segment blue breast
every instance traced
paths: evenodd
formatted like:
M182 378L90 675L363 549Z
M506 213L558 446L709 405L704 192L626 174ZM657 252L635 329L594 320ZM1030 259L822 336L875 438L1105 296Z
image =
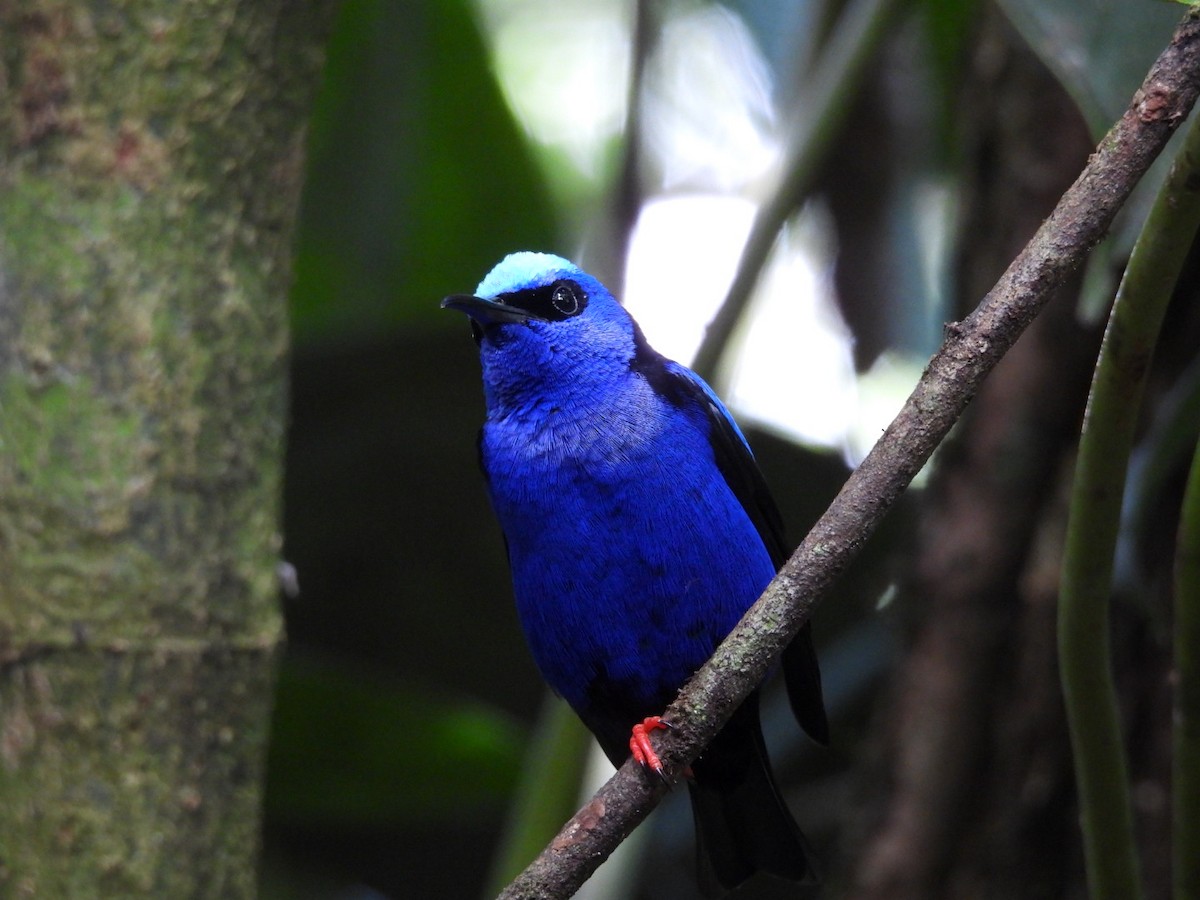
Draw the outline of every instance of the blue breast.
M596 402L487 420L480 448L495 510L507 539L518 612L534 657L545 678L596 731L627 737L630 722L661 711L771 580L775 569L756 529L716 464L709 432L711 421L698 403L679 407L655 391L645 378L632 372Z

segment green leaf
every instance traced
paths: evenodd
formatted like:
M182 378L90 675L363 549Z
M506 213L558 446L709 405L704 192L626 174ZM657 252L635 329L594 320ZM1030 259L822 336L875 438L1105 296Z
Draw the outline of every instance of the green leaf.
M266 809L268 819L292 825L311 823L359 826L451 820L483 809L498 810L508 798L520 769L524 733L506 714L467 698L439 695L425 686L402 684L365 674L362 670L289 654L281 666L268 762Z
M940 146L947 146L952 139L961 88L965 58L971 47L980 5L979 0L922 0L919 9L929 49L929 57L934 83L937 90L937 108L939 125L942 133Z
M311 127L308 173L299 229L292 300L294 330L299 343L372 334L404 324L436 321L440 297L457 290L470 290L499 257L515 249L551 249L557 225L540 172L495 83L471 5L463 1L403 5L382 0L357 0L344 4L330 40L324 83Z
M1095 137L1099 137L1122 115L1149 68L1170 37L1180 15L1171 5L1125 0L1000 0L1000 5L1018 31L1069 92L1083 112Z
M518 788L515 792L499 845L493 859L488 895L499 893L540 851L556 834L577 808L589 750L593 746L590 734L567 704L547 690L538 722L526 753Z

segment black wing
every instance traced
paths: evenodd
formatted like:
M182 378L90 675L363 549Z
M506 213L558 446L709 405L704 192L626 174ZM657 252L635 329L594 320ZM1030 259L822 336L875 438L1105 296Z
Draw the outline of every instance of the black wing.
M678 406L698 406L705 411L710 425L710 439L717 465L730 488L753 523L778 571L788 557L781 516L745 438L728 411L708 385L692 371L665 358L649 347L639 330L637 334L637 351L631 366L648 380L657 393ZM790 703L796 718L809 736L823 744L828 743L828 724L822 696L820 671L812 640L810 623L806 623L782 655L782 665Z

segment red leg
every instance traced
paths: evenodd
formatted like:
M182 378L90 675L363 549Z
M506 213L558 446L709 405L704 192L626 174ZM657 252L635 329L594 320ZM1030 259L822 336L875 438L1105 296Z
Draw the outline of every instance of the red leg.
M649 732L670 727L658 716L652 716L645 719L640 723L633 726L629 744L632 755L642 765L656 772L660 777L664 776L664 768L649 739Z

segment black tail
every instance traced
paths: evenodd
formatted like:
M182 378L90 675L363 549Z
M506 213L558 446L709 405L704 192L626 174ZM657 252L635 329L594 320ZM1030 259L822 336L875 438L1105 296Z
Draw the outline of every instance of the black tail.
M757 692L749 697L702 756L693 763L694 781L688 783L696 828L700 883L706 894L713 895L736 887L759 870L793 881L812 883L818 879L806 841L782 799L775 784L762 737Z

